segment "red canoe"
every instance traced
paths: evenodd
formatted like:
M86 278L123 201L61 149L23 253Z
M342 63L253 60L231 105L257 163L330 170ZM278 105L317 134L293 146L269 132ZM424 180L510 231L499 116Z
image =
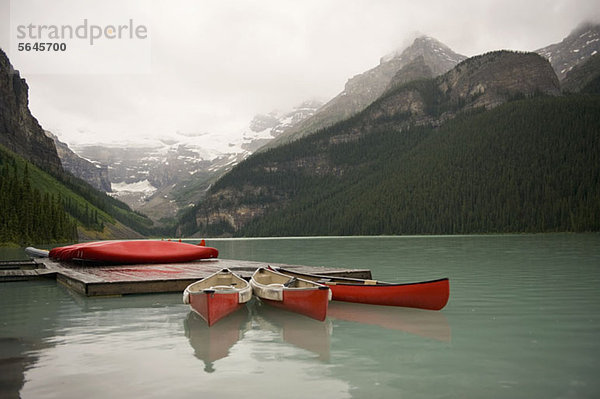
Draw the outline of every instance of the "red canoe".
M281 268L276 268L281 273L327 285L331 290L333 300L379 305L408 307L432 310L439 310L445 307L449 298L449 280L446 278L435 280L414 283L398 284L382 282L374 280L367 280L301 273Z
M327 312L328 303L331 298L331 293L327 286L299 278L291 277L275 271L263 268L259 268L253 275L250 281L254 294L263 301L271 305L307 316L320 321L325 320Z
M170 263L187 262L201 259L216 258L218 254L218 250L214 248L172 241L134 240L129 241L102 241L76 244L52 249L49 253L49 258L65 261L80 260L94 262L104 262L124 264L163 263Z
M190 284L184 291L183 296L183 302L187 304L207 322L209 326L242 307L247 302L252 298L252 289L247 281L227 269L222 270L194 283Z

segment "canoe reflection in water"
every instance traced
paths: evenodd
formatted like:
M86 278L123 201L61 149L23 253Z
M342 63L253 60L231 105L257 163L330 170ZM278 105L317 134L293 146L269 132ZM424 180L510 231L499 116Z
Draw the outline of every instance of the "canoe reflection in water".
M378 326L386 329L395 330L443 342L451 342L451 330L447 319L443 313L435 311L410 308L371 305L336 301L332 301L329 306L328 313L328 318Z
M329 306L327 319L323 322L318 321L265 305L254 298L244 307L210 327L206 323L202 318L191 310L184 321L184 330L196 357L204 362L205 372L210 373L215 371L214 363L229 356L232 347L241 340L253 340L245 336L249 330L268 332L270 337L275 333L275 340L284 342L317 355L319 361L328 362L330 358L332 335L343 334L347 324L336 324L336 320L363 324L400 332L442 342L451 342L451 330L445 315L441 312L417 309L370 305L332 301Z
M294 346L308 351L318 355L318 359L322 361L329 361L330 357L331 338L333 327L331 320L328 319L321 321L301 316L281 309L275 308L260 301L255 301L253 311L253 324L262 330L274 332L285 342Z
M227 357L231 348L243 337L244 332L248 329L249 319L249 312L246 306L224 318L219 322L210 327L199 315L191 310L184 321L184 327L185 333L193 349L196 357L204 362L206 372L210 373L214 371L214 362L220 359Z
M206 373L215 372L214 362L229 356L232 347L238 342L244 339L244 335L250 330L268 332L270 337L276 336L276 341L284 342L316 354L321 361L329 361L330 339L332 331L332 324L329 319L322 322L308 318L263 304L254 298L245 306L210 327L201 317L191 310L184 321L184 330L196 357L204 362Z

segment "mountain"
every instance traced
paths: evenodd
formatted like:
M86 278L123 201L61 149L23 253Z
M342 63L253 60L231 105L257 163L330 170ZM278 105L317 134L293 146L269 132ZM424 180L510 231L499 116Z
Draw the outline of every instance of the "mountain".
M127 205L108 196L64 169L52 138L48 137L28 108L28 87L26 82L12 66L4 53L0 49L0 177L0 242L24 244L103 238L107 239L140 237L153 231L152 222L143 215L132 212Z
M349 135L354 136L363 134L365 130L376 121L386 124L389 119L395 127L413 125L439 125L455 115L456 111L480 108L490 109L515 97L529 97L537 94L560 95L560 87L554 71L545 59L534 53L521 53L505 51L498 51L467 59L445 74L435 79L416 80L396 87L388 91L369 107L365 111L360 117L365 121L353 129L346 130L339 140L347 140Z
M566 77L568 72L572 70L575 66L584 62L590 57L600 52L600 24L585 23L576 29L560 42L545 47L534 51L543 56L549 60L558 77L561 81Z
M48 243L95 239L142 238L141 232L151 233L152 223L143 216L132 212L126 205L107 196L83 181L67 173L59 174L49 174L19 155L0 145L0 228L0 243L16 243L22 246L34 243Z
M73 150L86 159L91 160L97 165L110 165L107 172L112 191L110 195L126 203L134 209L148 215L157 222L161 221L167 224L169 219L174 219L179 211L201 200L209 186L219 177L260 147L280 134L284 130L310 116L322 105L318 100L306 101L290 110L257 115L251 120L247 129L239 140L217 143L214 136L206 133L195 134L189 133L180 133L174 136L140 145L76 145Z
M386 90L390 90L403 84L416 80L432 78L436 76L425 60L423 56L418 56L410 62L402 67L391 79Z
M34 242L64 242L78 239L77 224L64 209L59 197L46 191L42 194L38 187L43 178L39 180L40 176L50 177L38 168L4 146L0 144L0 246L19 244L24 245ZM93 214L90 220L97 221L97 214Z
M174 217L179 207L175 203L171 193L176 186L190 179L203 180L205 172L237 160L229 154L218 155L204 151L191 145L173 140L164 140L139 146L129 145L86 145L74 146L74 150L81 156L98 164L110 165L108 169L108 177L111 188L110 195L123 201L134 209L151 215L156 220L163 218Z
M292 141L347 118L361 111L379 97L393 82L411 81L415 74L416 62L420 63L419 77L433 77L445 73L467 57L453 52L449 47L434 39L426 36L422 36L415 39L412 45L402 51L396 51L381 58L379 65L348 80L343 91L323 106L311 117L289 129L268 144L265 148L272 148L287 142ZM404 74L409 75L403 78Z
M29 88L25 80L21 78L19 72L14 69L4 51L0 48L0 144L12 151L28 159L41 168L57 173L62 171L62 165L52 139L48 138L37 120L31 113L28 107L28 92Z
M227 190L242 182L264 195L244 198L245 205L257 203L269 208L260 216L250 219L237 230L230 228L225 233L246 236L359 235L401 234L456 234L573 231L600 231L600 188L598 154L600 150L600 96L572 95L555 97L541 96L509 101L490 110L463 113L439 127L413 127L400 132L388 129L375 130L358 141L328 147L319 154L330 163L327 169L284 168L283 155L296 165L335 132L316 134L313 142L304 139L293 148L283 148L244 166L247 174L231 177L219 191L224 198L221 203L240 201L234 197L226 197ZM257 177L257 171L267 167L280 169ZM205 221L202 206L197 214L199 224ZM284 198L274 205L268 195ZM222 223L207 226L214 232L216 227L228 227Z
M378 187L378 181L388 181L380 172L384 171L392 177L401 172L406 166L397 162L416 148L425 145L429 136L434 135L439 142L435 147L439 152L445 136L436 132L461 115L475 115L482 114L490 115L489 126L481 122L476 125L479 129L493 130L495 122L492 111L508 102L542 96L556 96L560 94L558 79L548 61L536 54L498 51L467 59L445 74L432 79L419 79L392 87L363 111L330 127L286 145L253 155L235 167L212 186L206 198L182 218L180 230L183 234L288 234L316 234L311 226L319 223L320 217L313 213L323 200L332 207L326 212L334 212L339 220L344 220L343 212L349 212L350 224L353 218L362 219L367 217L339 207L328 200L335 199L341 205ZM386 197L384 192L373 204L377 204L366 215L397 201L392 197ZM361 234L364 230L343 229L318 232L325 234ZM436 177L419 175L431 192L437 191L428 182ZM425 154L416 164L425 167L424 159L436 159L434 152ZM295 214L294 231L287 229L290 212ZM455 170L452 164L452 154L448 154L443 166ZM486 147L469 148L470 153L487 153ZM255 226L261 225L261 220L268 220L271 227L266 230ZM431 201L425 191L420 193L422 200ZM368 234L378 234L384 231L369 230ZM377 180L369 177L370 172L377 176ZM309 214L316 219L302 219Z
M586 61L575 66L572 70L568 72L562 83L562 91L574 93L579 92L600 94L600 55L598 53L588 58Z
M283 134L287 130L292 128L307 119L311 117L323 106L322 102L315 100L309 100L295 107L290 111L285 112L273 111L268 114L257 114L250 123L250 132L244 133L244 138L246 142L243 146L244 149L253 152Z
M57 136L46 130L45 134L53 140L59 157L64 169L87 182L100 191L107 192L111 192L111 184L108 175L108 166L101 164L91 162L79 156L69 148L67 144L59 140Z

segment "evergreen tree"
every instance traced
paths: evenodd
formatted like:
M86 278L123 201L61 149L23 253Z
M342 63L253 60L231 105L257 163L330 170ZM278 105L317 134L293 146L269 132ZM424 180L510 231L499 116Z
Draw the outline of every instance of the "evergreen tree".
M354 117L298 141L251 156L214 184L208 199L184 216L182 226L205 233L253 236L395 234L451 234L572 231L600 231L600 95L571 95L562 97L542 97L517 99L489 111L478 110L462 113L439 127L416 127L399 129L393 120L366 127L364 121ZM261 210L262 214L237 231L225 220L214 220L220 209L236 208L241 205ZM347 140L347 132L366 129L368 133ZM240 193L219 198L216 194L221 191Z

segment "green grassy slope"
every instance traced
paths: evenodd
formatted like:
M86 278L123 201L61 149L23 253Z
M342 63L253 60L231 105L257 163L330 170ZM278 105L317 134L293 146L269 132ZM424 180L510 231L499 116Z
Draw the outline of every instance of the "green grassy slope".
M83 181L69 174L51 175L0 145L0 170L4 171L1 177L7 188L12 183L12 196L5 190L2 209L2 219L0 241L23 244L75 240L79 237L99 239L140 237L151 231L152 222L144 216L133 212L124 204L95 189ZM63 217L64 213L74 228L60 232L48 232L56 221ZM58 214L48 214L35 206L45 200L60 205ZM40 229L25 227L33 223L44 227L40 233ZM27 202L26 206L21 206L23 201Z

